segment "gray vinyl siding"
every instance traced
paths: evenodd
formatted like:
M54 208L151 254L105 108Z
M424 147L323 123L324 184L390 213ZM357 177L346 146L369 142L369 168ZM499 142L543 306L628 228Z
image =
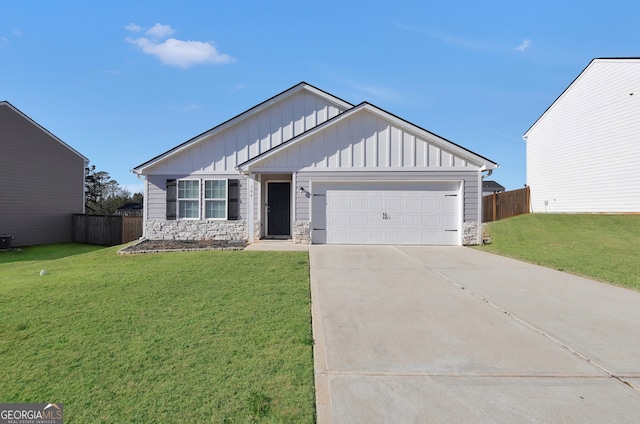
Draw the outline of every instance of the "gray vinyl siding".
M0 188L0 234L14 235L13 246L21 246L67 242L72 241L72 214L84 213L84 178L85 158L81 156L6 103L0 105Z
M210 174L206 175L201 174L195 175L182 175L151 175L147 177L147 193L145 219L150 220L162 220L166 219L166 183L167 179L200 179L204 180L209 179L239 179L239 219L247 219L247 210L246 206L247 190L248 185L246 178L238 175L214 175Z
M462 181L464 191L463 222L479 222L480 213L479 194L481 188L479 182L479 171L475 170L464 171L453 170L451 171L414 171L408 172L398 171L364 172L347 172L343 171L325 172L310 172L306 171L297 173L296 180L297 185L295 193L296 209L296 215L295 220L304 221L310 221L310 198L307 192L312 194L310 181L434 181ZM297 189L302 186L307 193L302 193Z

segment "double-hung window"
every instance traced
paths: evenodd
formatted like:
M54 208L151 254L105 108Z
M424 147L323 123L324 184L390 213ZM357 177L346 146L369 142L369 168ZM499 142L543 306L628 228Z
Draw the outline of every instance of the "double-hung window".
M178 180L178 217L183 218L198 219L200 216L199 212L200 196L200 184L199 180Z
M227 219L227 180L205 180L204 199L205 218L210 219Z
M213 179L209 180L191 179L179 180L166 179L166 220L187 219L239 220L240 192L240 181L236 179Z

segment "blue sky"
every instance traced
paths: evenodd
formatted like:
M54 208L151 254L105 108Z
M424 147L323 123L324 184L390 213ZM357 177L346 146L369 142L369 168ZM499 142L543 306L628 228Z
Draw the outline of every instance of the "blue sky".
M555 0L530 2L498 1L419 2L415 1L247 1L225 2L197 1L57 1L53 2L5 1L0 14L0 100L6 100L90 159L95 166L132 191L141 191L142 184L130 169L304 80L351 103L369 102L501 164L491 177L511 190L525 185L525 144L521 136L594 57L640 56L640 4L635 1L584 2Z

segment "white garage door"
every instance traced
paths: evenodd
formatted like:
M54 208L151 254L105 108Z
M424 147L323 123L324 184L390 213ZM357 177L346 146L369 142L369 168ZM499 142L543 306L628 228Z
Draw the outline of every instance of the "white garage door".
M459 245L461 241L461 213L460 182L409 183L405 182L365 183L343 182L345 183L314 183L312 189L312 243L347 244L405 244L428 245Z

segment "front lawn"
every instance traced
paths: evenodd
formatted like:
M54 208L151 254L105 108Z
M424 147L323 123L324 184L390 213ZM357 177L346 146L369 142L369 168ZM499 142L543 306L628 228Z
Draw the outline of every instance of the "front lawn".
M504 255L626 287L640 290L640 221L640 215L551 214L529 214L495 222L488 224L488 231L492 238L492 243L477 248Z
M65 423L103 422L107 423L214 422L218 423L273 422L312 423L314 419L314 394L308 258L305 252L266 252L232 251L185 252L119 256L116 248L100 248L69 244L27 248L20 252L0 252L0 402L58 402L64 404Z

